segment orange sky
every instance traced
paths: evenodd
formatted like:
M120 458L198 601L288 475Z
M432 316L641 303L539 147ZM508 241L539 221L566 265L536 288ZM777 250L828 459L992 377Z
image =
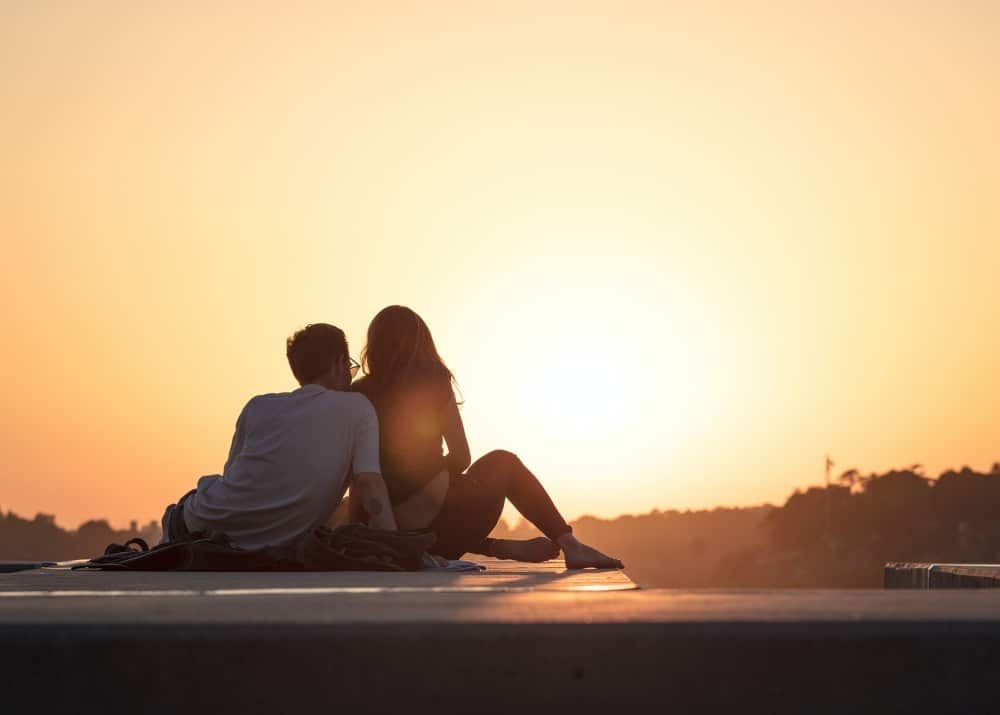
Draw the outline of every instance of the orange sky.
M8 2L0 8L0 230L4 243L0 306L3 323L0 508L29 516L45 510L70 527L89 517L150 519L203 475L221 470L237 412L251 394L294 387L282 350L285 336L306 322L329 321L345 327L357 357L368 321L379 308L399 301L423 313L464 392L467 428L475 455L500 446L517 452L542 478L569 516L781 501L794 487L822 481L823 454L867 472L922 461L932 473L965 463L981 469L1000 459L999 313L1000 227L1000 5L970 3L690 3L503 3L491 8L404 2L363 9L332 3L212 3Z

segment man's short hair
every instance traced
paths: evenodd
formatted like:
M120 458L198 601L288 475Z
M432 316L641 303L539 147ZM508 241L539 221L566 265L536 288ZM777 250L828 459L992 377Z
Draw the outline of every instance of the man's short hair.
M334 325L322 323L308 325L294 334L286 340L286 354L292 371L300 385L308 383L327 373L337 360L342 360L346 357L348 350L345 333Z

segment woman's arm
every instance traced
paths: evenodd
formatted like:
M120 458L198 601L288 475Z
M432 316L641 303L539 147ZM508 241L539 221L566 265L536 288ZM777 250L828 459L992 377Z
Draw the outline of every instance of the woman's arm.
M449 473L453 475L462 473L471 464L471 454L458 406L453 397L448 402L444 409L442 429L444 438L448 448L448 453L445 458Z

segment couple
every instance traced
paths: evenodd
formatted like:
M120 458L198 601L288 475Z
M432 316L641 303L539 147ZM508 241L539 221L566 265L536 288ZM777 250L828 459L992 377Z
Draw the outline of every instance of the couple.
M437 536L430 553L445 559L457 559L466 553L532 562L554 558L562 551L568 568L622 568L622 563L577 540L540 482L512 452L494 450L473 463L453 389L453 375L439 356L427 325L413 310L390 305L372 319L360 365L350 357L344 331L329 324L311 324L287 339L287 356L299 390L252 397L239 416L223 474L200 477L196 488L168 507L163 518L163 541L183 540L195 532L222 532L238 547L252 549L289 544L312 529L328 523L350 486L349 519L381 530L430 529ZM527 540L489 539L507 499L546 536ZM351 383L361 367L366 375Z

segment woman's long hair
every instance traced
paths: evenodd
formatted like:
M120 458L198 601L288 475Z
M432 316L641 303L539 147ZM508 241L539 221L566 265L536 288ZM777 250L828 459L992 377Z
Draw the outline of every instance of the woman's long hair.
M392 305L383 309L372 319L367 332L367 342L361 353L361 363L363 372L379 385L386 386L404 384L415 378L442 378L454 383L454 376L438 353L428 326L416 312L404 306Z

